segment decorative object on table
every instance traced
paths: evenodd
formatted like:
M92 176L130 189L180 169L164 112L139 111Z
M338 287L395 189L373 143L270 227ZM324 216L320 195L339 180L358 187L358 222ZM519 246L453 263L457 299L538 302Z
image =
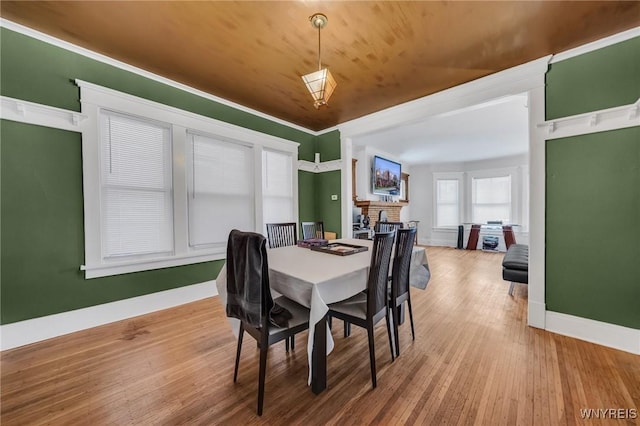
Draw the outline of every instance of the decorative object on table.
M387 288L389 268L394 239L394 233L380 233L375 235L371 257L366 292L362 292L344 301L330 304L328 316L337 318L349 323L366 329L368 336L371 376L373 388L377 387L374 340L374 325L385 317L392 361L395 359L392 340Z
M309 310L283 296L272 299L269 281L269 271L265 237L261 234L231 230L227 244L226 279L227 299L226 312L228 317L237 318L240 322L233 380L237 380L244 330L258 342L260 350L260 358L257 414L262 416L264 395L264 389L268 347L280 341L287 340L287 351L290 338L292 343L296 334L309 328Z
M409 276L411 264L411 259L417 228L398 229L397 231L391 279L391 285L389 297L389 304L393 319L395 346L395 352L396 356L400 355L398 330L399 318L399 309L405 301L407 303L411 326L412 340L415 340L415 334L411 302Z
M297 240L297 223L268 223L266 225L269 248L273 248L296 245Z
M302 239L306 240L314 238L320 238L320 239L324 238L324 225L322 221L318 221L314 222L301 222Z
M302 76L302 79L314 100L314 107L318 110L321 105L326 105L337 84L334 78L331 74L328 68L322 68L321 63L321 40L320 35L321 29L327 25L328 19L324 14L316 13L309 18L313 27L318 29L318 70Z
M328 244L328 240L324 239L315 238L311 238L309 239L299 240L297 244L300 247L305 248L327 246Z
M499 239L497 236L493 236L487 235L489 236L483 236L482 245L482 249L485 250L489 250L493 251L497 250L497 248L499 244Z
M361 252L367 251L369 247L365 246L355 245L343 243L333 243L322 246L311 246L309 249L322 252L341 256L345 256L355 254Z

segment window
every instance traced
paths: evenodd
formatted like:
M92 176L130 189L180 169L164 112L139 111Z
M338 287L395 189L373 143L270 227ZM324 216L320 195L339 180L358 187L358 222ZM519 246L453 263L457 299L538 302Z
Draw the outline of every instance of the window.
M435 221L436 227L449 227L458 226L460 223L460 210L459 179L436 179L436 219Z
M472 178L472 223L486 223L489 221L500 221L507 223L511 223L511 175L505 176L482 178Z
M292 161L291 154L267 150L263 150L263 165L262 169L263 173L262 181L263 187L263 213L264 223L295 222L294 213L294 207Z
M173 252L172 182L171 163L170 133L167 125L125 116L108 111L103 111L100 116L101 168L101 205L103 254L105 258L112 258L161 254L169 254Z
M190 156L187 156L189 162L187 167L188 183L189 247L226 247L228 234L233 229L252 230L255 224L254 193L254 179L253 152L251 147L236 143L231 143L195 134L188 134Z
M297 143L240 127L85 82L76 80L81 92L82 108L82 133L85 265L80 265L87 278L92 278L196 263L225 258L228 233L232 228L260 232L266 220L272 219L294 221L298 220Z

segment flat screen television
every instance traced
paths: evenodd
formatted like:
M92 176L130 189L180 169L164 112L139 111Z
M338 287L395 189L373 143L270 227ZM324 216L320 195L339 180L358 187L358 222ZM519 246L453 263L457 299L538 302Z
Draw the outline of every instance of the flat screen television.
M401 175L401 164L378 156L374 156L372 170L372 190L373 194L384 195L400 195Z

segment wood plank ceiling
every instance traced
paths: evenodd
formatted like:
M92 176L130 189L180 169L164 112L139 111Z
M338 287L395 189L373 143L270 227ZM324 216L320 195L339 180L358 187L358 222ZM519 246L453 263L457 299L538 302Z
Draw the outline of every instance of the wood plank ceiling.
M407 2L278 1L240 2L171 2L13 1L2 0L0 14L4 18L237 103L312 130L320 130L554 53L560 52L640 25L640 1L609 1L584 2L564 1L435 2L429 1ZM322 32L322 63L330 68L338 84L328 106L316 110L299 76L317 70L317 32L307 19L315 12L327 14L329 24Z

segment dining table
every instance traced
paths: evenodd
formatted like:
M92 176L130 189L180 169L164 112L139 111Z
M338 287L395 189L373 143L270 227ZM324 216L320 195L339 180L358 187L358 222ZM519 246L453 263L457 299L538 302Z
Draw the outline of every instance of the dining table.
M270 285L272 290L308 308L310 312L307 348L309 367L308 383L315 394L323 392L327 385L327 355L333 350L334 342L327 323L327 316L329 305L349 298L366 289L373 241L358 239L340 239L333 242L366 247L366 251L345 255L338 255L296 246L267 249ZM425 247L415 246L412 253L410 273L410 285L415 288L425 289L430 278L430 273ZM224 266L215 280L222 303L226 305L226 269ZM238 331L237 320L229 318L236 336Z

